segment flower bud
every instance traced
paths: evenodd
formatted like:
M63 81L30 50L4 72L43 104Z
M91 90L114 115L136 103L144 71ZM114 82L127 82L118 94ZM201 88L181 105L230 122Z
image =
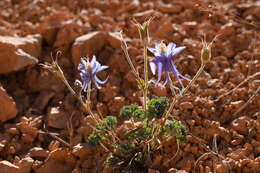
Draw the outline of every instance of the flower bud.
M206 37L204 34L204 39L202 41L203 47L201 51L201 60L204 65L208 63L211 59L212 55L211 50L213 42L221 35L216 35L213 40L209 43L206 42Z
M201 51L201 59L202 63L207 64L211 59L211 55L212 57L211 52L212 42L209 44L208 45L205 41L203 44L203 47Z
M136 24L137 28L139 32L140 37L143 42L143 43L147 44L149 41L149 25L152 19L151 17L149 20L144 22L142 25L139 23Z

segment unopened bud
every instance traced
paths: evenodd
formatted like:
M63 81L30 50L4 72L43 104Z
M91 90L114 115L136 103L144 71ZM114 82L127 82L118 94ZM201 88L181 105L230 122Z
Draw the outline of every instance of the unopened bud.
M211 53L212 41L210 44L204 43L203 47L201 51L201 59L202 63L207 64L211 59L211 55L212 57Z
M141 40L146 44L149 42L149 25L152 19L151 17L148 21L145 21L142 25L139 23L136 24L136 25L138 29Z
M208 63L211 59L212 55L211 50L213 42L220 36L218 35L216 35L213 40L209 43L206 42L206 37L204 34L204 40L202 40L203 47L201 51L201 60L204 65Z

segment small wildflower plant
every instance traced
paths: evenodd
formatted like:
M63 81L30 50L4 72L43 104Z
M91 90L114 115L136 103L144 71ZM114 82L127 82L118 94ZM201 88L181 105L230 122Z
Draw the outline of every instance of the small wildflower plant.
M108 78L102 80L96 75L109 67L102 65L98 62L95 56L91 59L81 58L78 68L81 80L76 80L76 84L80 86L79 92L76 92L69 84L56 59L52 64L44 64L43 67L48 69L64 82L71 92L79 101L84 106L86 115L91 117L95 122L95 126L92 127L92 133L85 136L85 142L91 147L96 147L101 146L107 153L106 163L116 169L121 170L124 168L130 168L134 166L139 166L147 168L151 165L151 157L162 149L162 141L171 138L176 139L177 145L185 140L188 130L182 123L174 119L171 115L174 106L179 98L185 94L198 78L205 66L211 60L211 50L212 42L208 45L204 40L201 55L201 59L202 63L200 68L193 79L189 79L179 72L174 63L174 58L183 51L186 50L184 46L177 47L175 43L166 44L162 42L155 45L155 47L148 47L149 43L149 26L151 19L142 24L136 23L139 32L141 41L143 45L143 53L144 67L143 78L139 73L135 66L134 66L128 53L128 46L121 33L121 44L127 61L131 70L135 76L139 87L143 94L142 105L135 104L125 105L121 109L118 117L103 115L95 116L91 109L91 101L90 96L93 86L99 89L107 82ZM153 84L157 85L161 80L164 73L167 79L163 82L163 86L170 87L172 93L172 97L156 97L149 98L149 85ZM148 79L149 75L149 66L152 74L157 76L156 82ZM116 131L125 124L127 124L127 130L119 134ZM174 78L181 85L181 89L173 85L171 74ZM181 80L186 80L189 82L185 87ZM154 56L148 58L148 51ZM117 123L120 119L122 123Z

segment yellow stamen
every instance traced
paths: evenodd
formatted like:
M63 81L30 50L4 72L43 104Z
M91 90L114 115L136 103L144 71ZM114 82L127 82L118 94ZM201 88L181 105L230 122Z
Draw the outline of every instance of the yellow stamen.
M164 43L160 43L160 47L159 48L161 52L165 53L167 50L167 48L165 44Z
M86 70L90 72L91 70L92 72L92 68L91 64L87 64L86 66Z

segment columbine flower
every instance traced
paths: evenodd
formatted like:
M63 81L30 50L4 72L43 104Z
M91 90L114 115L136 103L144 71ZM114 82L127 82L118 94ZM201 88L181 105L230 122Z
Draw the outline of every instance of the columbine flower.
M156 44L155 48L149 48L148 47L149 51L153 53L155 57L154 58L150 63L151 70L154 75L156 70L156 64L158 68L158 79L157 84L161 79L162 72L166 72L166 80L164 84L164 85L169 82L171 83L170 72L173 72L174 76L182 86L183 88L183 85L180 79L180 77L184 79L189 80L189 79L180 74L173 62L172 57L176 56L178 54L186 48L184 47L177 47L176 49L176 44L172 43L169 43L167 47L163 42L160 42L162 43Z
M80 71L80 76L82 80L83 84L82 85L82 90L86 91L87 88L90 82L93 82L98 89L102 88L98 85L103 84L107 81L107 79L103 81L101 80L97 77L97 73L98 73L104 70L105 69L109 67L107 66L101 66L101 64L97 61L95 56L94 55L90 63L89 59L85 59L81 58L81 62L78 66L78 70Z

